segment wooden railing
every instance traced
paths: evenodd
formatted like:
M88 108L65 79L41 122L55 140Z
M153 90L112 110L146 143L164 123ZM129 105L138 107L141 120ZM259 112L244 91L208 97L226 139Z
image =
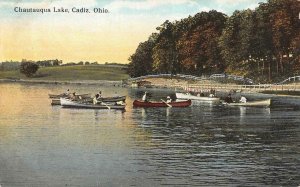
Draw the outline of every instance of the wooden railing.
M277 85L271 84L250 85L238 85L218 84L195 84L181 85L177 84L179 85L174 85L174 87L186 89L205 90L209 89L222 90L226 91L227 90L246 91L250 92L269 91L300 91L300 84Z

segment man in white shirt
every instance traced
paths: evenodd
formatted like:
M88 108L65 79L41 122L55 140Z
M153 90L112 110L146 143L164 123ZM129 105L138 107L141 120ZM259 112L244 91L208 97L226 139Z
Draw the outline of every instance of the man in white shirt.
M147 92L145 92L142 98L142 101L147 102Z
M243 95L240 100L241 103L246 103L247 101L247 100Z

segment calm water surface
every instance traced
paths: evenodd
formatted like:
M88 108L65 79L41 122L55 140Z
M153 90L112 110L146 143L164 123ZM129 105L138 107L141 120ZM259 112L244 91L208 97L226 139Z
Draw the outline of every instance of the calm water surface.
M48 93L60 93L67 89L65 85L2 84L0 86L0 183L3 187L14 186L134 186L300 186L300 98L288 98L274 97L273 107L266 108L227 107L202 103L197 103L187 108L153 108L145 109L132 107L133 100L141 97L142 90L114 87L100 87L79 85L67 87L79 93L95 93L102 89L103 95L110 95L115 93L128 95L126 111L79 109L66 109L59 106L51 106L48 97ZM148 90L157 98L165 97L173 91L163 90Z

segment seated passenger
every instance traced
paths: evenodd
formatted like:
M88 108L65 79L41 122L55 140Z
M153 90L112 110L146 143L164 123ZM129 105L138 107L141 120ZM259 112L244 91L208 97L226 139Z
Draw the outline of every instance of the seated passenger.
M98 98L101 98L102 97L102 93L103 92L99 91L98 96Z
M145 92L142 98L142 101L147 102L148 102L147 99L147 92Z
M225 102L230 103L234 102L233 101L231 95L232 94L227 94L229 95L225 98Z
M72 101L73 100L76 100L76 92L73 92L70 97Z
M170 103L172 102L172 98L171 100L170 96L167 96L167 101L165 102Z
M240 100L241 103L246 103L247 101L247 100L243 95Z

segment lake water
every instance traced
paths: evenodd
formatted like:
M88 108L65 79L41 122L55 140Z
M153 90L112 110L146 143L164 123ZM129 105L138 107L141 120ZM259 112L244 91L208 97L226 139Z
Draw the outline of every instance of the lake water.
M47 85L11 84L1 83L0 88L0 183L2 187L15 186L128 186L296 186L300 185L300 98L273 97L273 106L269 108L228 107L224 106L199 103L187 108L132 108L133 99L141 98L143 90L117 87L103 87L79 85ZM59 106L51 106L48 97L49 93L63 93L68 87L78 93L95 93L102 90L104 96L116 93L127 95L126 104L126 111L82 109L66 109ZM153 89L148 91L152 93L153 98L163 98L175 91Z

